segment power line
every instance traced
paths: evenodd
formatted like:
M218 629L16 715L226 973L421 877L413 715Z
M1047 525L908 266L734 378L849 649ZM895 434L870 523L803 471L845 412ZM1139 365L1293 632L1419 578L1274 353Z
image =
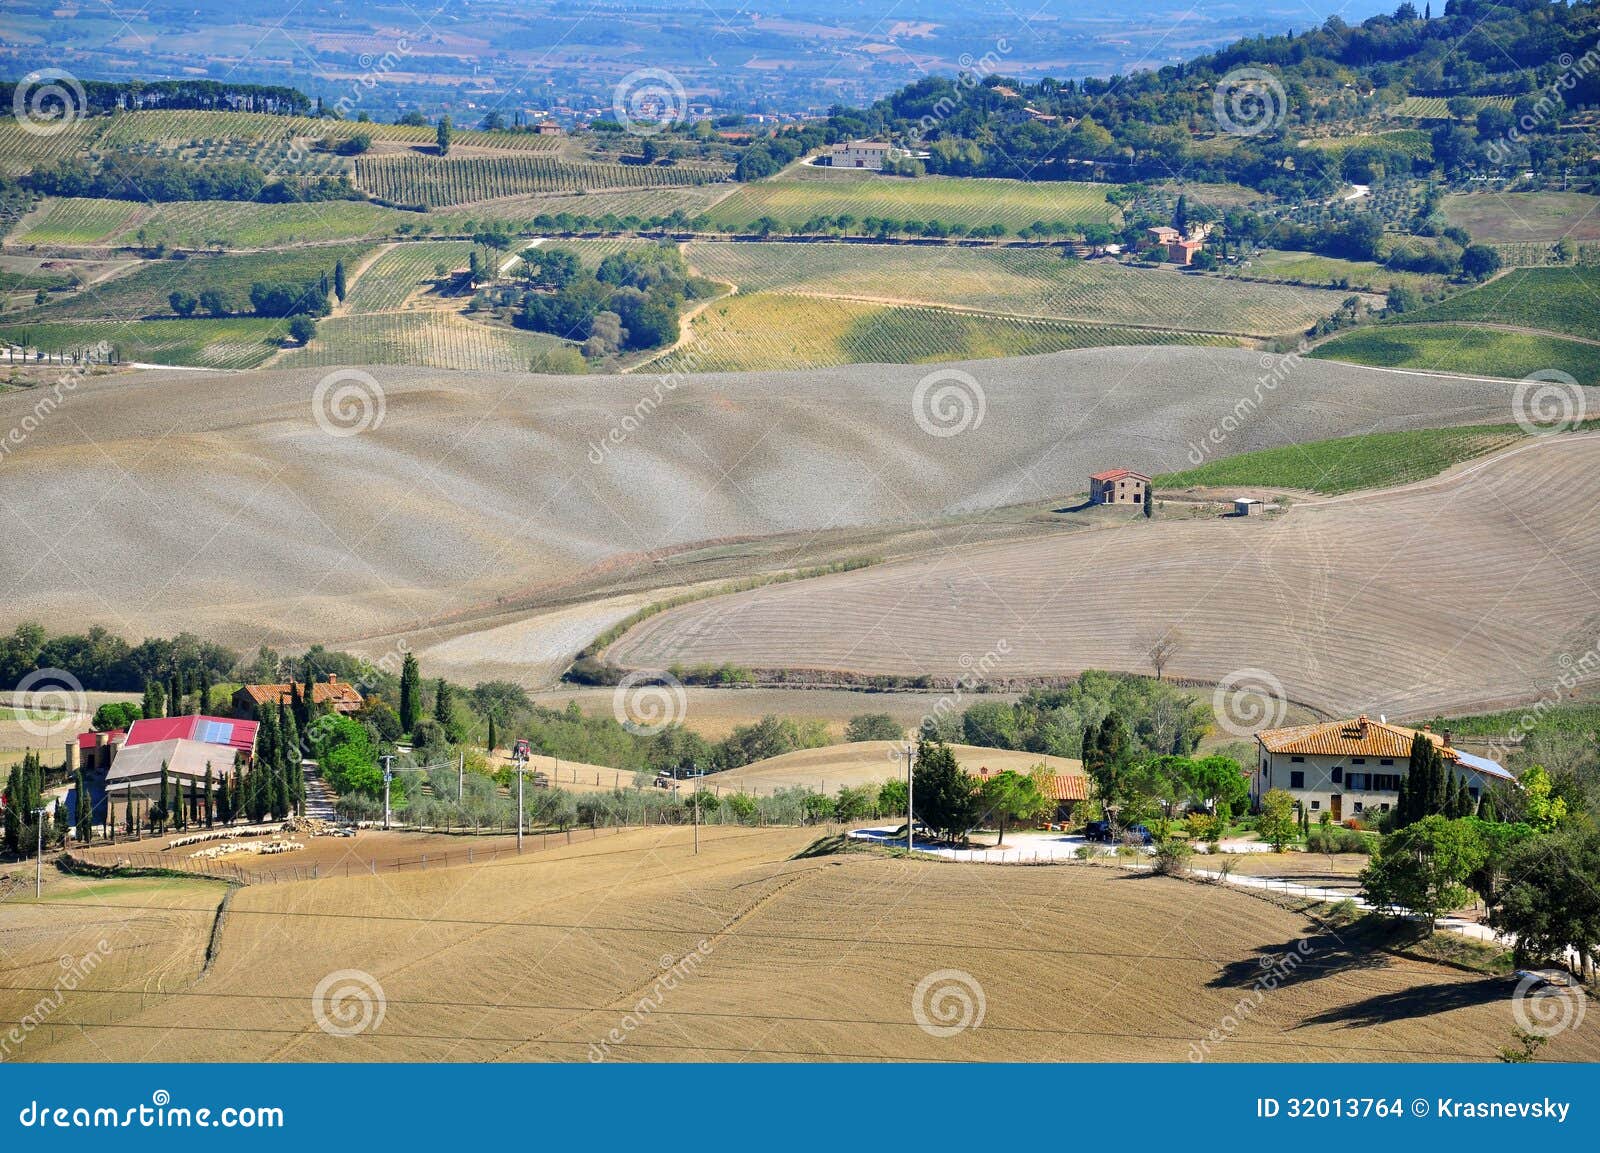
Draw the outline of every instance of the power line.
M48 1018L37 1027L197 1032L261 1035L313 1035L308 1027L235 1026L219 1025L64 1021ZM696 1050L782 1056L803 1056L926 1062L965 1061L969 1058L939 1058L813 1050L794 1050L707 1046L693 1043L658 1045L630 1040L625 1043L628 1047L673 1050ZM1310 1043L1298 1041L1231 1037L1226 1044L1298 1049L1325 1049L1342 1052L1371 1052L1436 1060L1442 1057L1484 1058L1484 1052L1429 1050ZM598 1042L546 1038L424 1033L375 1032L357 1035L377 1039L430 1040L520 1045L589 1046ZM1195 1035L1092 1030L1049 1030L1026 1027L994 1027L986 1024L977 1028L984 1030L1130 1040L1195 1042ZM742 1015L746 1019L770 1019L854 1025L877 1025L885 1022L821 1018L772 1018L758 1015ZM655 1010L650 1015L692 1015L683 1011ZM0 1024L21 1026L21 1020L3 1020ZM628 1011L624 1008L609 1007L595 1011ZM887 1022L896 1025L915 1025L915 1022Z
M1235 963L1237 957L1222 958L1194 955L1063 948L1026 944L1007 945L982 942L847 936L753 931L737 928L730 930L740 939L924 947L932 949L961 949L1066 956L1081 956L1115 959L1184 961L1220 965ZM394 914L364 914L295 910L244 909L231 904L228 917L249 916L332 919L346 921L532 929L708 937L730 931L727 927L682 928L529 921L506 921L482 919L409 916ZM73 901L72 908L177 912L189 912L211 916L215 909L174 909L170 907L117 904L95 904Z

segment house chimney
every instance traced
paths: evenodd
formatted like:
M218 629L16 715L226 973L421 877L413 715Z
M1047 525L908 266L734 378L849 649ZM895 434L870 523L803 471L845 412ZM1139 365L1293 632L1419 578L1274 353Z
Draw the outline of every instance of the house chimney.
M1422 726L1422 731L1425 733L1431 733L1431 722L1425 722Z
M1364 712L1358 716L1356 723L1356 729L1359 737L1366 737L1369 722L1368 717Z
M336 673L329 672L326 676L327 683L332 684L336 684L338 681L338 677Z
M1442 736L1443 746L1447 748L1451 747L1452 743L1452 732L1448 729L1444 729Z
M76 740L69 740L65 742L65 771L69 774L73 773L77 767L77 744Z

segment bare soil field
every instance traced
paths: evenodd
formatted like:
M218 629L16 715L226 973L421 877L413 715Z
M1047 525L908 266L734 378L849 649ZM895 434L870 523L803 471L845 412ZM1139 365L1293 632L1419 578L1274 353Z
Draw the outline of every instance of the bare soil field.
M1259 411L1219 451L1237 451L1378 428L1482 422L1508 413L1512 384L1392 373L1332 363L1290 362L1281 388L1260 384L1279 362L1238 350L1122 348L958 366L957 384L983 413L959 437L926 433L912 404L925 370L910 365L662 379L644 376L570 378L375 367L355 378L302 369L222 376L203 372L140 372L79 382L34 429L32 392L0 394L0 427L31 428L8 456L8 525L25 547L0 554L6 626L28 618L56 628L102 624L132 639L192 630L243 648L317 641L351 648L363 638L404 636L416 649L444 638L440 624L613 594L612 579L693 544L885 524L908 525L1084 491L1087 473L1111 464L1168 472L1246 396L1262 395ZM37 580L46 554L53 580Z
M886 741L866 741L800 750L707 777L707 782L726 788L768 790L780 788L803 788L832 794L841 788L880 784L885 780L906 775L901 743ZM1010 769L1023 773L1042 763L1057 774L1081 774L1081 761L1049 755L963 745L950 746L962 768L976 775L983 767L994 773Z
M682 725L713 741L724 739L737 726L751 724L768 715L799 719L818 719L828 722L831 735L841 739L847 718L868 713L886 713L905 728L913 728L948 695L935 692L871 692L858 690L819 688L720 688L686 685ZM565 685L531 695L536 703L559 709L574 701L588 715L613 716L614 689ZM1018 693L988 693L980 699L1014 702Z
M1166 673L1207 683L1245 681L1328 713L1415 716L1438 710L1471 712L1536 694L1560 674L1592 682L1593 673L1561 655L1587 651L1600 625L1600 534L1593 533L1591 515L1600 499L1600 436L1540 438L1415 485L1297 503L1285 515L1139 520L1113 530L970 548L692 604L648 619L610 648L609 658L630 668L729 662L751 669L806 669L911 675L963 676L982 655L998 651L987 679L1073 674L1086 668L1148 670L1148 638L1172 631L1179 643ZM1280 702L1249 727L1282 720ZM1559 500L1531 499L1539 492L1562 494Z
M794 859L816 830L703 829L697 857L687 828L640 830L535 856L467 868L243 888L231 900L205 981L195 983L192 947L157 939L185 959L171 970L191 980L148 982L138 968L73 993L35 1028L17 1055L24 1060L691 1060L1181 1060L1228 1015L1239 1023L1214 1056L1239 1061L1490 1060L1512 1039L1511 982L1381 953L1244 891L1077 865L1033 868L953 865L859 853ZM37 921L20 961L50 971L76 928L54 917ZM1541 1057L1560 1061L1600 1058L1600 1032L1580 1028L1558 1035ZM1284 975L1255 1013L1234 1011L1271 966ZM966 998L965 1028L930 1036L931 1009L958 1009ZM169 903L125 894L102 902L169 917ZM0 981L9 1004L35 996L19 986L44 983L8 971ZM39 914L10 900L0 908L7 927ZM113 950L149 929L101 929Z

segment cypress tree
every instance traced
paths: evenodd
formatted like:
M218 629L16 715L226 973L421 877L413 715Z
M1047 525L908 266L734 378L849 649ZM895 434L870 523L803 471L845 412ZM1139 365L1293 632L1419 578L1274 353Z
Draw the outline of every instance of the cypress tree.
M200 684L200 702L199 711L205 715L211 715L213 707L211 674L208 667L202 665Z
M314 688L314 675L309 660L305 666L303 690L301 695L300 708L296 718L302 729L309 726L311 720L316 714Z
M420 669L414 654L407 652L404 658L400 682L400 706L399 713L402 730L407 734L411 733L420 717Z
M169 772L167 762L163 759L160 776L160 790L159 813L151 813L153 821L159 821L163 830L169 813Z
M125 811L126 831L129 837L133 836L136 828L133 798L130 784L127 788L125 795Z
M491 712L488 717L488 724L487 739L488 751L491 755L497 746L496 722L494 714Z
M439 678L436 684L434 719L448 735L453 717L453 695L449 683L443 678Z
M5 792L6 804L4 814L4 842L6 850L13 854L19 854L22 841L22 807L21 798L22 790L20 766L13 765L8 776Z
M212 828L214 821L214 792L212 767L209 760L206 765L204 780L204 811L203 818L205 827Z
M1401 826L1411 823L1411 792L1409 782L1409 775L1400 779L1395 810L1395 826Z
M216 819L220 821L225 825L231 824L232 813L229 792L229 777L225 774L218 779L215 807Z
M78 840L82 843L88 843L93 837L93 804L86 787L83 771L79 769L75 773L76 816L76 831Z
M334 269L334 290L338 300L342 303L345 299L347 290L347 275L342 259L336 261Z

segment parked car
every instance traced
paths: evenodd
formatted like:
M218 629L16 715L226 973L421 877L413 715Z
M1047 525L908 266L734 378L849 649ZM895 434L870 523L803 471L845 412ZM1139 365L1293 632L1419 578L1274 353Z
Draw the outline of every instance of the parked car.
M1105 842L1111 840L1111 827L1108 821L1101 820L1089 822L1085 825L1084 835L1087 840Z
M1150 845L1153 841L1153 835L1146 826L1140 824L1131 826L1124 830L1124 841L1129 844Z

